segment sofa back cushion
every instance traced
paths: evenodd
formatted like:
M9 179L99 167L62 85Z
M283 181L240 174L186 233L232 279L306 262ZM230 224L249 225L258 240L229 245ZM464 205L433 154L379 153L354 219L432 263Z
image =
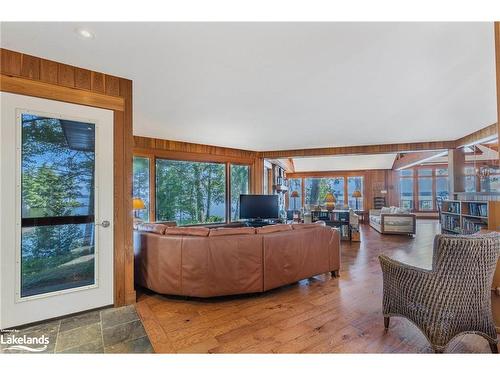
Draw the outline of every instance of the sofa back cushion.
M239 227L235 228L214 228L210 229L210 233L209 234L210 237L219 236L234 235L255 234L256 232L255 228L249 227Z
M156 221L157 224L162 224L167 226L168 227L176 227L177 225L176 221Z
M381 216L383 214L391 214L392 212L391 208L389 207L382 207L380 211Z
M326 223L323 221L317 221L317 222L310 224L302 224L304 223L298 224L292 224L292 228L295 230L300 230L304 229L317 228L322 226L326 226Z
M167 227L168 226L163 224L149 223L139 223L137 224L136 225L136 230L141 231L159 234L162 235L164 234Z
M256 231L257 234L262 234L279 232L292 230L292 226L287 224L277 224L275 225L270 225L262 227L257 228Z
M209 235L210 229L205 227L167 227L165 231L165 235L174 235L191 236L206 237Z

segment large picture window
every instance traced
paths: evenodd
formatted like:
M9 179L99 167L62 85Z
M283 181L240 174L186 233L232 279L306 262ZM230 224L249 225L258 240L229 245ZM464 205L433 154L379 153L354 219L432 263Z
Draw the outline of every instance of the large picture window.
M410 169L401 170L399 174L400 200L400 207L417 211L433 211L437 210L436 201L448 199L448 168L436 165L434 166L417 167Z
M326 198L329 193L333 194L335 198L335 209L344 209L348 207L353 209L362 211L365 207L364 200L364 175L354 176L345 174L343 175L333 175L322 177L293 177L293 175L288 179L289 183L288 210L299 210L304 205L311 209L315 209L314 205L324 207L327 203ZM295 192L297 193L295 198L291 195ZM355 191L360 192L357 198L358 193L354 194Z
M335 196L336 200L335 207L343 207L345 202L344 197L344 187L345 181L344 177L335 177L331 178L305 178L305 204L310 205L326 205L326 195L331 192Z
M156 159L156 221L175 221L180 225L215 223L221 223L226 221L226 179L225 164L219 163L198 162Z
M230 164L230 173L231 177L230 181L231 191L231 220L236 221L240 219L240 194L249 194L249 179L250 169L248 165L240 165Z

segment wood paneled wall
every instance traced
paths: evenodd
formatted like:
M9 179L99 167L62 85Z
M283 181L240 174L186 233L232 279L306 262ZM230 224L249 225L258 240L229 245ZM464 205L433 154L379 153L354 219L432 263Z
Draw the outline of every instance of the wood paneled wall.
M176 141L137 136L134 136L134 152L143 153L155 153L167 157L183 156L184 157L199 159L201 157L210 160L216 161L220 160L241 161L253 161L257 154L256 152L223 147Z
M136 298L134 287L134 267L132 235L132 142L132 81L126 79L56 62L17 52L0 48L0 91L37 97L109 109L114 111L114 254L114 297L116 306L134 303Z

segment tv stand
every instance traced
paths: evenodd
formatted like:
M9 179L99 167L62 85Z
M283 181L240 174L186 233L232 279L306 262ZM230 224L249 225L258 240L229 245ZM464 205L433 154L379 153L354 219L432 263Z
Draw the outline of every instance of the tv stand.
M268 221L260 220L250 220L245 222L245 226L250 227L255 227L253 228L261 227L274 224L274 223Z

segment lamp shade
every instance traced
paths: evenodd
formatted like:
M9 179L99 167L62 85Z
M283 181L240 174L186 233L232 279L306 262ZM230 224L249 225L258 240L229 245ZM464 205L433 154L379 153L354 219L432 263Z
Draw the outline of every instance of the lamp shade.
M138 210L145 209L145 204L142 198L134 197L133 200L133 208L134 210Z
M360 198L362 196L360 191L359 190L355 190L352 195L353 198Z
M299 195L298 191L292 191L291 196L293 198L298 198L299 196Z
M334 195L331 192L326 194L325 201L329 203L335 203L336 201L336 199Z

